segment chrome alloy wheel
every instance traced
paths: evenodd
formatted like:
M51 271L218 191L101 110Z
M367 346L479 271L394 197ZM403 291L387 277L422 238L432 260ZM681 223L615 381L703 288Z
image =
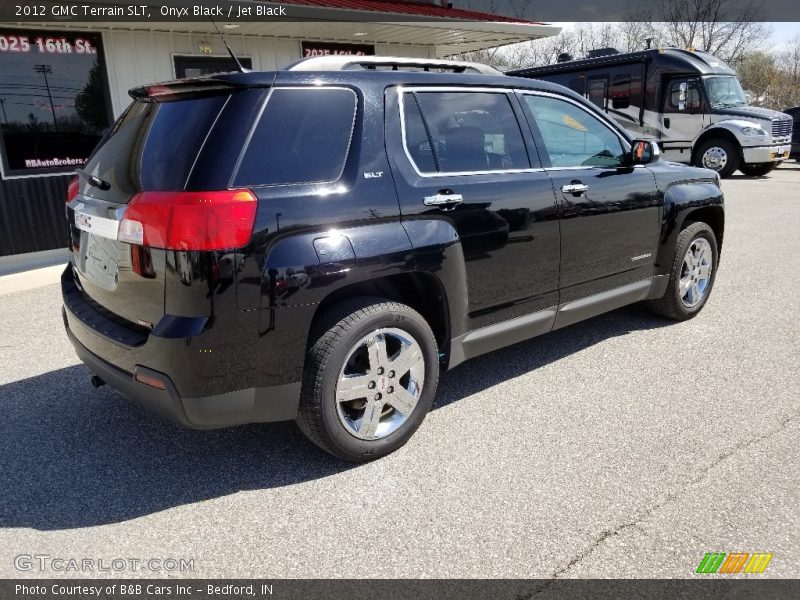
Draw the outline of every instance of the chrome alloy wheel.
M727 153L723 148L716 146L712 146L706 150L702 157L702 163L703 167L716 171L723 170L728 161L728 157Z
M419 400L425 381L425 367L422 349L419 344L408 332L395 328L382 328L370 333L357 342L350 351L341 370L336 389L336 406L339 419L349 433L361 440L374 440L384 438L398 429L411 415Z
M710 243L704 238L698 237L691 242L684 257L679 284L679 291L681 300L686 307L691 308L697 305L703 298L708 290L711 279L713 266L713 254Z

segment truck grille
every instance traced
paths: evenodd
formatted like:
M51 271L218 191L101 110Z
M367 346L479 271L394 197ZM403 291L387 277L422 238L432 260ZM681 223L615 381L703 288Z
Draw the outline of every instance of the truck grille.
M772 133L773 137L785 137L790 135L792 130L792 119L782 119L778 120L772 120Z

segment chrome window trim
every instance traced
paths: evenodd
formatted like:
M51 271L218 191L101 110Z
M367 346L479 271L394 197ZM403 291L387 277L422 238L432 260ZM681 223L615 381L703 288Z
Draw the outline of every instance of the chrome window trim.
M292 186L301 185L327 185L339 181L344 173L349 159L352 146L354 133L358 112L358 95L352 88L340 85L304 86L295 86L286 85L271 87L248 133L234 167L232 176L229 182L229 187L247 187L251 188ZM307 90L311 91L326 90L344 90L351 93L354 101L352 122L350 128L348 143L345 152L345 157L340 171L334 179L329 180L258 184L235 184L238 176L242 161L250 145L254 133L273 94L277 90Z
M575 106L584 112L589 116L594 118L614 134L620 142L624 152L631 152L631 143L622 136L615 126L609 122L607 118L593 113L580 103L571 98L558 94L543 91L533 90L516 90L521 95L526 95L548 97L567 102ZM611 166L602 166L596 165L590 166L579 165L573 166L544 167L545 171L558 170L592 169L601 168L618 168L625 165ZM549 151L545 147L544 149L547 153L549 159ZM531 108L526 107L528 111Z
M532 167L517 169L507 169L449 172L424 172L419 169L409 151L406 133L406 122L404 112L404 95L416 92L455 92L478 93L478 92L503 94L507 97L509 93L513 93L514 89L510 88L494 87L439 86L397 86L398 101L401 129L402 144L405 155L417 175L424 178L451 177L475 175L532 173L545 171L540 167ZM525 144L525 139L521 124L518 122L522 139Z

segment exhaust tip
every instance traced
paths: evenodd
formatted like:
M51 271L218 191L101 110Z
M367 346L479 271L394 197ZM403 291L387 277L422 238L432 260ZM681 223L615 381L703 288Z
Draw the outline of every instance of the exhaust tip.
M91 383L94 388L98 388L104 385L105 385L105 381L103 379L96 375L92 375L91 379Z

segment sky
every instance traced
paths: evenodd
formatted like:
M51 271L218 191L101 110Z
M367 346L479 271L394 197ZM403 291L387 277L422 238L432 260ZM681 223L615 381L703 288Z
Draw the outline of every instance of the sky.
M800 34L800 23L796 22L772 22L768 24L773 28L773 33L769 41L768 46L776 50L780 50L791 40L796 36ZM564 28L571 28L579 23L574 22L554 22L553 25L560 26Z

